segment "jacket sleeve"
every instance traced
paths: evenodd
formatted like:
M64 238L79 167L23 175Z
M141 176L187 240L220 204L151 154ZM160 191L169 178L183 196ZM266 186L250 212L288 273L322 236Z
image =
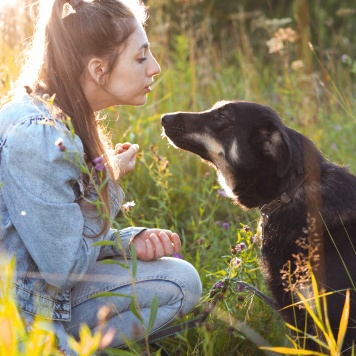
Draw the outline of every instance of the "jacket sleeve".
M105 240L113 242L112 244L103 247L100 252L98 259L103 259L112 257L117 256L126 256L127 258L131 257L129 246L130 243L135 236L146 229L145 227L129 227L119 230L114 229L110 228L105 239ZM114 243L119 239L120 243Z
M102 246L92 246L96 242L105 239L113 239L112 235L106 234L97 238L88 238L83 235L84 227L84 219L80 207L75 201L73 186L78 179L80 174L79 161L83 162L83 150L81 140L76 136L72 138L60 131L50 123L34 120L14 126L7 138L2 150L1 167L5 179L2 189L5 202L12 222L46 282L58 288L70 288L85 274L90 264L98 259ZM63 153L55 143L61 137L67 150Z

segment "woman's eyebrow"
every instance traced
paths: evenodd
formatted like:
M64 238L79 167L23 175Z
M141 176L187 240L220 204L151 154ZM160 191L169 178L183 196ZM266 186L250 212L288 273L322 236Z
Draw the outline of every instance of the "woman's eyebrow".
M147 42L143 44L139 49L139 50L144 49L148 49L150 47L150 43Z

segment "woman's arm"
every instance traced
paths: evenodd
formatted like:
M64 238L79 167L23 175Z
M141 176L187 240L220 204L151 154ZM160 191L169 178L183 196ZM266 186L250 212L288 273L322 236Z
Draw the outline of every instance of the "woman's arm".
M76 198L73 188L80 175L80 168L77 162L83 161L83 150L81 142L77 136L73 140L51 124L43 121L29 121L16 125L10 133L2 150L1 163L1 168L4 179L2 190L4 199L9 212L9 217L43 277L48 283L59 288L67 288L73 286L86 272L90 264L96 260L101 250L101 246L92 246L96 242L104 239L104 235L97 238L88 238L83 236L84 218L79 205L75 202ZM62 150L55 144L60 137L63 138ZM63 153L63 145L66 149Z

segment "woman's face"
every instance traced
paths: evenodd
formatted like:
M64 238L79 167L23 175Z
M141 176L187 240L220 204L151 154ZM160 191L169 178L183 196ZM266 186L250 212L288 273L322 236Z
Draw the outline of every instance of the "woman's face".
M154 81L154 76L158 75L161 70L159 64L151 53L146 33L141 24L137 23L136 30L130 36L127 41L123 52L119 55L119 59L115 65L113 70L106 80L104 87L108 101L112 103L106 106L121 105L130 105L139 106L145 104L147 100L146 96L151 90L151 86Z

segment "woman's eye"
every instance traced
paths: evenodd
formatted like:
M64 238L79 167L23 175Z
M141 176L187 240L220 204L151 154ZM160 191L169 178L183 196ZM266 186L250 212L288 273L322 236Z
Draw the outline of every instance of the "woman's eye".
M147 57L143 57L139 59L138 58L138 62L141 64L147 60Z

